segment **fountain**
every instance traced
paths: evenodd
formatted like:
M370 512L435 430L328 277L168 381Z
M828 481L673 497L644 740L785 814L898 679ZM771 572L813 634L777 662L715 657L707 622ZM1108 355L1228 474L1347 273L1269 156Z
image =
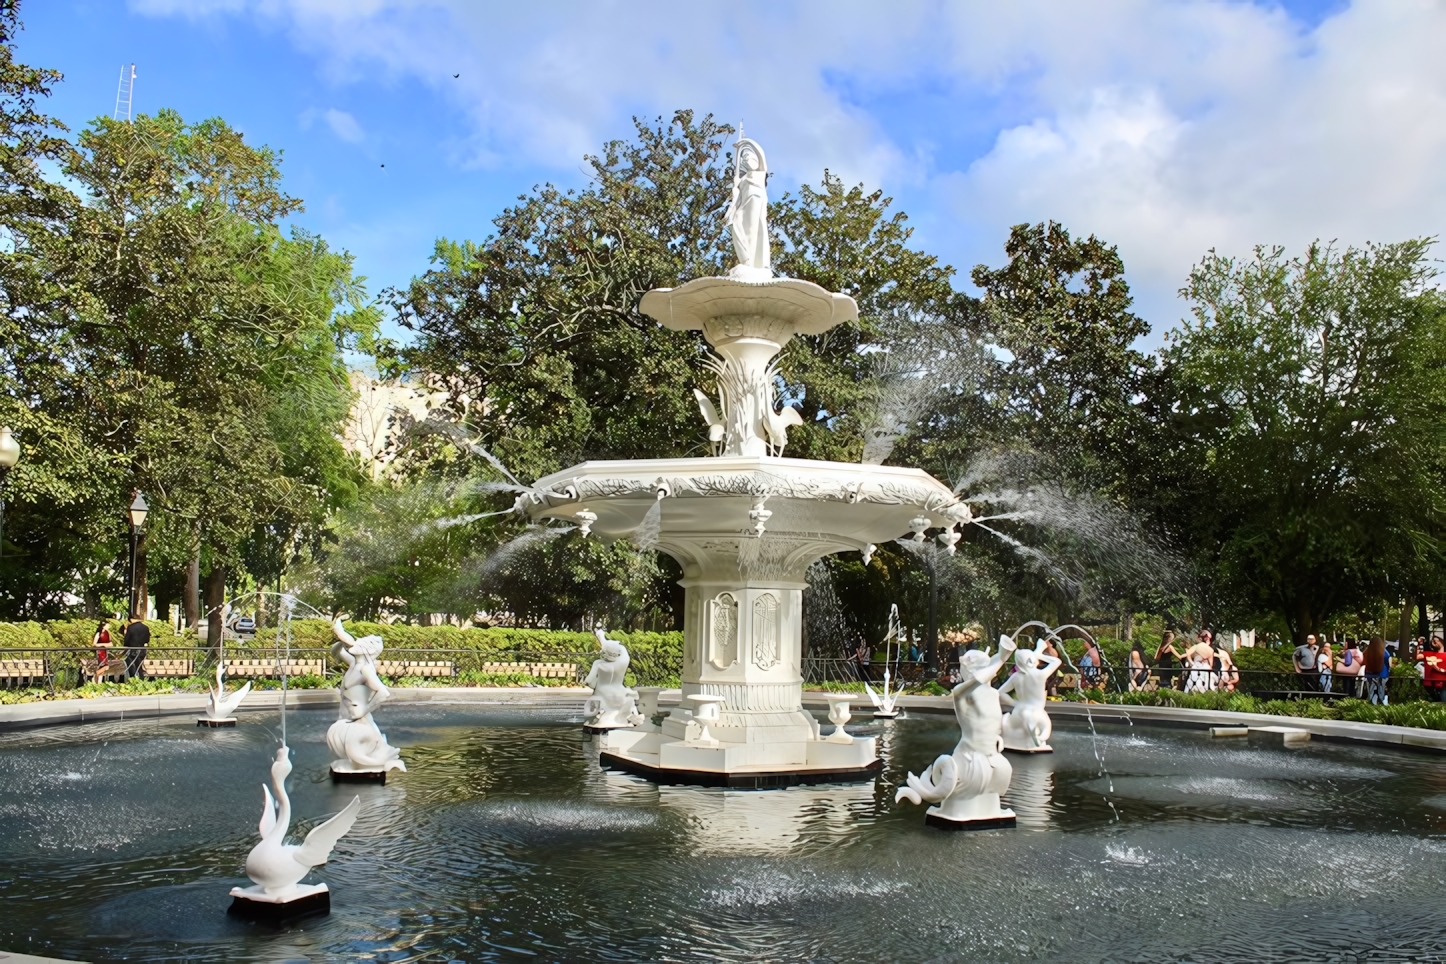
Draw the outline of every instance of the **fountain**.
M888 620L888 629L884 640L885 648L885 655L882 690L882 696L878 695L865 681L864 688L875 709L873 717L883 719L895 719L900 715L896 702L902 691L902 683L897 691L891 690L890 653L890 644L893 643L896 649L901 646L901 624L897 604L892 604ZM950 530L951 534L957 537L958 533Z
M595 734L626 727L634 727L643 720L636 705L639 692L626 686L625 678L630 659L627 649L620 641L608 638L604 630L600 628L594 630L602 651L602 657L594 661L584 683L593 688L593 695L585 702L584 711L587 717L583 732Z
M965 678L951 692L961 737L952 753L938 756L931 768L922 775L907 774L906 786L897 789L896 802L906 799L917 806L926 801L936 804L927 811L926 824L950 830L969 830L1014 827L1017 815L1001 805L1000 796L1008 790L1013 770L1002 752L1000 695L991 682L1009 654L1017 648L1009 636L1001 636L997 653L992 657L979 650L970 650L962 657L960 671Z
M206 716L197 718L197 726L205 726L214 728L235 726L237 722L234 713L251 690L252 682L248 681L236 691L228 695L224 686L224 660L218 660L216 667L216 686L209 690L206 708Z
M376 658L383 649L383 638L373 635L356 639L346 632L339 617L332 625L336 640L332 648L333 656L347 663L348 667L338 689L340 697L339 717L327 731L326 742L335 757L330 767L333 781L385 781L387 772L392 769L407 770L398 749L390 746L373 719L372 713L390 697L390 691L377 675Z
M1015 651L1015 672L997 690L1002 706L1010 707L1001 724L1004 750L1023 753L1052 753L1048 741L1053 728L1045 708L1047 683L1050 676L1063 664L1060 658L1046 655L1045 648L1048 637L1041 637L1033 649L1020 648Z
M518 499L517 508L535 520L564 519L603 539L629 538L646 526L656 547L680 562L685 590L683 694L700 708L668 717L659 729L617 730L609 736L601 763L662 782L751 787L872 778L880 766L873 737L840 742L820 738L815 720L801 707L801 596L810 563L840 550L870 554L877 543L936 526L949 530L970 520L970 511L949 488L919 469L784 458L788 427L801 423L795 409L776 407L774 358L795 335L815 335L859 317L855 300L810 282L773 276L768 247L764 154L754 140L740 137L729 222L739 263L724 277L700 278L645 294L639 309L673 331L699 330L717 353L706 362L717 377L718 399L696 392L716 454L699 458L585 462L545 477ZM703 711L702 696L710 707L705 725L710 741L689 740L689 723Z

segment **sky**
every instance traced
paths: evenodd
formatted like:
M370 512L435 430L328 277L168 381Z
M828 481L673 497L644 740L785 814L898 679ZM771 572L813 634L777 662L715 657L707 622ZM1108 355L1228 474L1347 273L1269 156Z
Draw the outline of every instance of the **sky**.
M113 110L121 66L136 63L135 112L174 108L190 121L216 115L284 154L284 185L307 204L295 221L351 253L374 293L425 271L435 238L483 240L501 209L539 183L585 186L583 156L632 131L631 117L669 116L681 107L743 123L767 151L775 194L819 180L825 168L890 195L915 227L914 243L959 269L955 286L969 291L968 270L977 263L1000 264L1010 225L1050 220L1117 245L1152 346L1187 313L1177 291L1207 250L1246 257L1258 243L1299 251L1316 238L1350 244L1437 235L1446 219L1446 5L1435 0L1257 3L1153 0L886 2L563 2L499 3L465 0L25 0L19 59L65 73L47 109L75 129Z

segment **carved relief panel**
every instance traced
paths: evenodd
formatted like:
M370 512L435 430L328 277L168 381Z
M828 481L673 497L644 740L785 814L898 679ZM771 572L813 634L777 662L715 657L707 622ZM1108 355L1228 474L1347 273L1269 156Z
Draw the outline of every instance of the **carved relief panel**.
M771 669L780 663L781 656L780 607L778 599L770 593L765 593L756 599L753 606L752 629L753 663L759 668L766 670Z
M737 662L738 654L739 607L736 598L730 593L725 592L716 597L712 603L710 662L719 669L727 668Z

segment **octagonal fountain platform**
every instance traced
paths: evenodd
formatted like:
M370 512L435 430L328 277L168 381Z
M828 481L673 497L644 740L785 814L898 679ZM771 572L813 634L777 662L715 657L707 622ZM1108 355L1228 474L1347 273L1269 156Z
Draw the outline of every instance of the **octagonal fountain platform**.
M943 835L892 803L895 784L955 741L948 717L923 717L850 729L876 739L883 771L870 783L757 792L663 786L598 767L598 744L580 735L577 704L508 707L416 704L388 707L389 738L404 750L410 769L383 786L335 787L328 777L324 711L290 714L296 809L318 823L360 793L362 814L316 878L333 887L332 914L275 925L227 917L228 889L239 882L279 721L271 712L244 713L234 730L199 730L186 718L72 726L0 736L0 949L89 961L936 961L1427 961L1446 944L1446 910L1430 899L1446 878L1446 768L1437 758L1311 742L1290 750L1261 738L1213 741L1203 732L1134 726L1093 735L1086 724L1059 723L1052 755L1018 759L1006 802L1018 813L1018 830Z

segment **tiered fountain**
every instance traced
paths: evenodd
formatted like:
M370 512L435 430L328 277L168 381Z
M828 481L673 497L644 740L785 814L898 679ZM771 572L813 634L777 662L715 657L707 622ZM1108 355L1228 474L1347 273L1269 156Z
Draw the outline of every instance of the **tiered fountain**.
M880 767L873 738L852 738L840 727L826 738L801 703L802 594L807 567L825 554L858 550L867 561L878 542L967 523L971 514L950 489L919 469L782 458L788 426L802 424L794 408L776 408L774 358L795 334L815 335L859 317L855 300L806 281L774 277L770 264L764 152L746 137L735 144L739 162L729 220L739 264L726 277L693 279L679 288L649 291L639 309L674 331L700 330L717 353L708 363L717 376L718 402L695 390L717 454L700 458L585 462L544 478L518 504L530 517L574 520L582 531L610 539L629 537L644 527L658 532L656 547L681 563L686 591L682 691L693 708L654 724L614 730L605 737L602 763L663 782L756 787L870 778Z

